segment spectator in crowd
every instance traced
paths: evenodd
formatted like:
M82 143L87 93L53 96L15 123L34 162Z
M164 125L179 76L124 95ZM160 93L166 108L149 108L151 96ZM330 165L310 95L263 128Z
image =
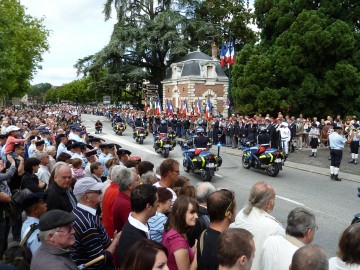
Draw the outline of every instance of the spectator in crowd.
M173 190L177 195L178 196L180 192L181 188L185 187L190 185L190 181L188 177L179 175L178 179L174 182L172 187L171 187Z
M155 215L156 211L158 207L158 201L157 188L151 185L145 184L136 187L131 193L131 207L132 211L128 218L128 220L125 224L122 230L122 236L120 239L118 249L118 253L119 264L121 265L125 257L126 252L136 241L150 237L149 230L147 223L150 218Z
M236 201L233 192L223 189L214 192L209 195L207 199L207 209L210 219L210 226L203 231L197 244L197 258L198 270L217 270L219 265L218 264L216 251L217 241L220 234L229 227L230 224L234 221L236 213Z
M309 244L298 249L294 254L292 258L292 261L289 270L329 270L329 265L327 257L324 251L319 246L315 245Z
M131 213L131 202L130 197L132 190L136 188L140 184L139 177L135 169L131 168L123 168L117 173L113 174L113 179L118 185L120 191L117 195L114 201L112 211L114 223L114 230L121 231L124 225L127 221L130 213Z
M314 214L308 210L302 207L297 207L290 212L287 219L286 236L269 236L265 241L263 245L260 257L261 259L261 269L266 270L288 270L293 256L296 250L305 245L309 244L313 241L317 227Z
M46 213L47 209L46 204L44 200L44 193L32 193L27 196L22 203L22 207L25 212L27 217L22 226L21 233L21 240L22 244L27 246L30 250L33 256L37 250L40 246L41 243L38 237L39 233L38 225L39 223L39 219L42 214Z
M152 185L156 183L158 180L156 173L152 171L148 171L148 172L142 174L140 178L141 179L141 183L146 184L152 184Z
M103 175L104 169L100 162L92 162L90 166L91 177L95 179L98 182L103 182L101 178L102 173Z
M72 225L75 220L75 216L71 213L60 210L52 210L40 216L39 225L40 232L39 237L41 241L41 245L38 250L32 258L31 267L32 270L46 270L50 268L53 270L64 270L62 269L78 270L77 266L71 258L69 249L75 244L75 231L73 225Z
M120 233L114 232L114 238L112 242L109 237L102 223L100 218L96 213L97 208L102 201L101 190L104 184L98 182L94 179L90 177L86 177L76 182L74 188L74 194L78 202L77 206L72 212L76 217L74 222L75 234L75 240L74 248L71 255L76 264L80 265L92 260L104 254L104 259L86 268L88 269L101 269L112 266L112 258L118 244Z
M110 238L113 238L114 232L114 224L113 213L112 211L115 199L119 192L119 187L117 183L118 182L113 181L112 180L110 185L106 190L103 197L102 204L102 221L105 228ZM120 170L124 168L123 166L119 165L115 165L109 170L110 178L112 179L116 178L116 175L119 174Z
M189 245L192 246L195 244L195 239L199 240L200 236L200 235L204 230L208 228L210 224L210 220L209 216L207 212L207 199L211 193L212 194L215 190L215 188L211 183L207 182L201 182L196 185L196 199L199 205L198 218L196 222L195 226L189 234L188 237Z
M146 173L150 171L153 171L154 167L154 164L152 162L148 161L142 161L138 164L137 168L138 172L138 174L141 176Z
M4 265L0 263L0 269L3 270L11 269L18 270L29 270L30 268L31 261L32 257L32 255L29 249L19 244L15 244L10 247L6 250L4 254L3 259L6 264L7 265ZM8 267L15 267L13 268L6 268Z
M78 180L84 177L85 175L85 171L82 167L82 163L83 163L82 159L76 158L74 159L72 159L71 168L72 173L72 177Z
M124 260L119 270L152 270L156 269L163 270L168 270L167 263L167 251L165 247L158 243L154 241L145 238L138 241L130 247L130 248L126 253Z
M186 186L185 186L180 189L179 194L179 195L183 195L188 196L194 199L196 198L195 193L196 193L195 188L194 186L190 185Z
M171 189L174 184L177 180L180 174L179 167L179 162L173 159L168 158L163 161L160 166L160 174L161 178L158 182L154 184L157 187L165 187L169 189L172 192L173 196L172 202L174 203L175 199L176 201L177 196L173 190Z
M40 152L36 151L33 157L38 159L40 162L39 167L36 173L35 173L40 181L44 182L46 184L46 188L49 184L49 179L51 174L49 169L48 166L50 161L49 156L47 152Z
M129 160L129 156L131 155L131 152L128 150L121 148L117 150L117 154L119 161L120 165L122 165L127 161Z
M163 234L162 244L167 248L169 256L168 261L169 270L196 269L198 263L194 260L196 249L196 245L192 248L190 247L188 242L185 237L195 225L198 217L197 213L198 211L198 203L193 199L189 197L181 195L176 200L173 206L168 219L165 225L165 230Z
M43 192L46 187L46 183L40 180L36 174L38 171L41 161L37 158L33 157L25 160L24 165L24 173L22 179L21 189L25 189L26 188L33 192Z
M256 249L252 234L248 231L244 229L234 228L230 228L221 233L218 239L217 246L217 259L219 263L219 270L250 270L252 265L253 260L255 255L255 249Z
M242 228L250 231L253 235L256 249L255 253L255 257L252 264L252 270L260 270L260 260L261 248L265 240L272 235L285 235L285 231L281 224L272 216L269 214L273 211L275 204L275 192L273 187L263 182L258 182L251 188L248 204L236 215L235 222L230 227Z
M91 177L90 167L92 163L97 162L98 160L97 156L97 151L94 149L92 150L85 151L85 153L84 155L87 161L86 165L84 171L85 169L85 176L87 177Z
M71 212L76 206L77 201L70 188L72 183L72 178L71 169L69 165L65 163L55 167L54 172L54 181L49 187L46 191L46 199L45 199L47 206L48 210L58 209L63 210L67 212Z
M162 239L162 235L164 230L164 226L167 220L167 215L169 212L171 208L172 194L167 188L160 187L157 192L158 194L158 202L159 204L157 208L156 213L153 217L150 218L148 222L150 230L150 235L151 239L159 243L161 243Z
M339 249L337 253L337 257L330 258L329 263L329 270L360 270L360 223L355 223L347 228L342 234L339 241Z

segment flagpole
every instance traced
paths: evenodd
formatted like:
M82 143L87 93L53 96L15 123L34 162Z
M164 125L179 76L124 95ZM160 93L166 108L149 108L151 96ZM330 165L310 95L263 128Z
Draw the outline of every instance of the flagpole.
M231 107L230 109L231 101L230 103L231 97L231 63L228 63L228 94L227 98L229 102L228 114L228 118L230 118L231 114ZM231 45L231 31L229 28L229 42Z

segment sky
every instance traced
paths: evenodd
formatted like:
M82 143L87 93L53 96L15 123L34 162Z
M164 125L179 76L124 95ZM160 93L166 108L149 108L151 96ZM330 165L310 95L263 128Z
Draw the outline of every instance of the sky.
M102 11L105 0L20 0L21 4L27 8L26 14L39 18L44 17L44 25L51 33L48 39L50 47L49 51L43 55L42 69L37 71L31 84L45 83L49 83L55 86L59 86L81 78L76 76L76 69L73 67L79 59L95 53L99 51L108 44L116 21L113 18L106 22L104 20L104 15Z
M48 39L50 47L49 51L43 55L42 69L37 71L31 83L32 85L40 83L49 83L55 86L60 86L82 77L77 77L76 70L73 66L80 59L99 51L108 44L113 30L113 26L116 22L115 18L104 22L103 6L106 0L20 0L21 4L27 8L27 14L33 17L40 18L44 17L44 25L51 33ZM253 6L253 0L251 0L249 5ZM113 12L113 17L116 17Z

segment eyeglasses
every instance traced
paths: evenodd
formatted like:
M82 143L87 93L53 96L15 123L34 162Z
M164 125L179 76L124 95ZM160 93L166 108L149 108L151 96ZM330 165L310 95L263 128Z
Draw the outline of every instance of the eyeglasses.
M73 224L69 224L71 225L60 227L66 229L64 230L57 230L56 232L66 233L69 234L73 229L74 231L74 226Z
M103 193L102 192L101 190L96 190L98 191L89 191L84 193L86 194L90 194L94 193L99 195Z

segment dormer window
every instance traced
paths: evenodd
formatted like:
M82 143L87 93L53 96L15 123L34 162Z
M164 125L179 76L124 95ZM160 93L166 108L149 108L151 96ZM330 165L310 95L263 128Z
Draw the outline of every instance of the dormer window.
M215 78L215 67L212 65L208 65L206 68L206 72L207 72L206 74L207 78Z

